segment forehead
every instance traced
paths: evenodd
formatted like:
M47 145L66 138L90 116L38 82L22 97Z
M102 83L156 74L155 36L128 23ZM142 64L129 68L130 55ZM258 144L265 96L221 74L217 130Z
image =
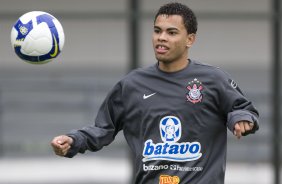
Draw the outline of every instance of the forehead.
M154 26L155 26L166 29L169 28L185 29L183 18L179 15L168 15L162 14L158 16L155 21Z

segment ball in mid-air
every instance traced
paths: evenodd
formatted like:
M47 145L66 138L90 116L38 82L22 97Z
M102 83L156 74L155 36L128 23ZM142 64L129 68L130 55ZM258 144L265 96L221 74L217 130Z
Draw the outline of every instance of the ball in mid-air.
M35 64L41 64L46 63L52 60L58 56L62 50L64 45L65 39L63 28L60 22L55 17L48 13L41 11L31 11L21 16L17 21L12 28L11 35L11 42L15 52L21 59L30 63Z

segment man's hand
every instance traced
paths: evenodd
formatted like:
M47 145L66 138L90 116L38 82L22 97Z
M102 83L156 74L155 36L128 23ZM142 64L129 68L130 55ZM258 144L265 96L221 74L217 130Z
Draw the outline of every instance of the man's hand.
M71 137L64 135L60 135L62 136L58 136L54 138L51 142L51 146L52 146L54 151L56 155L63 156L65 156L71 147L72 142L73 144L73 139Z
M244 134L244 133L249 131L253 129L254 125L255 124L247 121L239 121L241 122L237 122L234 127L234 132L233 132L235 136L239 139L241 138L242 134Z

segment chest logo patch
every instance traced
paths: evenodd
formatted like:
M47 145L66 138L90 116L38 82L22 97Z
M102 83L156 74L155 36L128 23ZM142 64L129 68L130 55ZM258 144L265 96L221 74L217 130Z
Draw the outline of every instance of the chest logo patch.
M181 124L180 120L176 117L172 116L167 116L163 118L162 118L160 122L160 131L161 137L163 142L177 142L181 137Z
M143 156L143 162L154 160L167 160L171 161L182 162L191 161L199 159L202 155L201 150L201 144L198 142L184 142L178 143L181 137L182 130L181 126L181 122L178 117L172 116L164 116L160 121L159 127L160 129L160 135L163 142L155 144L153 140L149 139L144 143Z
M199 80L195 78L195 79L188 83L188 86L185 88L189 91L186 94L187 101L189 101L194 104L195 104L202 101L203 97L202 92L203 88L202 84Z

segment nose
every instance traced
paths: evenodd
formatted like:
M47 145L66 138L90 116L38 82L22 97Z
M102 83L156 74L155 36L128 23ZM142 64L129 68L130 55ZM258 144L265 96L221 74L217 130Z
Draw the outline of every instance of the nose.
M158 40L161 41L166 41L167 39L166 33L164 32L163 32L159 34Z

